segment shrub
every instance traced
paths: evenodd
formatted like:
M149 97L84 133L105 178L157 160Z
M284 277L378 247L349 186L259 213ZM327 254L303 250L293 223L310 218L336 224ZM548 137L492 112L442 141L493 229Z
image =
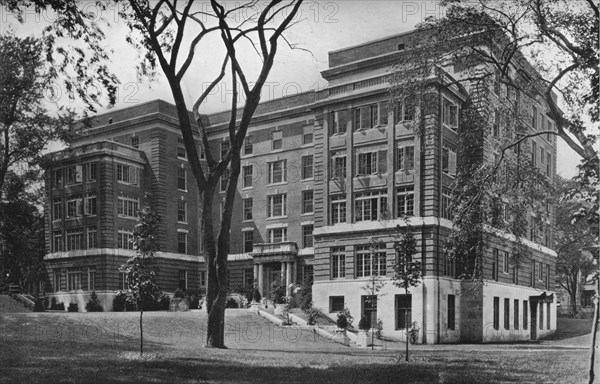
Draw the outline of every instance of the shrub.
M349 311L347 307L345 307L344 310L338 313L338 317L336 323L339 329L344 329L344 330L352 326L353 318Z
M200 294L199 294L197 290L189 290L185 292L185 295L189 305L189 309L199 309Z
M35 311L33 312L43 312L45 311L44 300L43 298L36 298L35 301L33 310Z
M184 299L185 297L186 296L184 291L179 288L177 289L176 289L174 293L173 298Z
M285 303L286 292L286 288L284 283L283 283L281 279L277 279L272 282L271 287L271 293L270 291L271 300L276 304L281 304Z
M226 308L239 308L238 302L233 298L229 298L226 303Z
M54 310L58 309L56 308L57 306L57 301L56 297L52 297L51 300L51 304L50 309Z
M44 308L46 309L50 309L50 301L48 297L45 297L44 300Z
M70 303L68 307L68 312L78 312L78 304L76 303Z
M245 298L247 302L251 302L253 298L254 290L254 289L253 285L247 285L245 286L240 286L236 288L236 292L240 294L243 298Z
M290 315L292 307L290 303L286 303L285 305L284 303L282 314L285 318L283 325L291 325Z
M115 296L113 300L113 311L118 311L116 312L124 311L126 310L127 302L127 294L120 290L118 291L117 291Z
M379 340L381 338L382 334L383 327L383 323L381 319L378 319L376 327L376 336Z
M171 299L168 295L163 293L162 297L160 299L160 306L161 310L169 310L170 303Z
M301 287L298 300L299 302L299 306L304 312L309 311L313 304L312 299L312 278L306 278L303 283Z
M102 312L103 310L103 306L102 306L98 297L95 291L92 291L90 298L90 299L86 305L86 308L85 306L87 312Z
M368 330L371 328L370 321L366 316L362 316L358 324L358 328L361 330Z
M259 303L260 302L262 298L260 293L258 289L259 288L254 288L253 293L252 300L257 303Z
M319 309L314 307L312 307L307 311L306 312L308 316L307 321L309 325L313 325L317 323L319 319L324 318L325 314Z

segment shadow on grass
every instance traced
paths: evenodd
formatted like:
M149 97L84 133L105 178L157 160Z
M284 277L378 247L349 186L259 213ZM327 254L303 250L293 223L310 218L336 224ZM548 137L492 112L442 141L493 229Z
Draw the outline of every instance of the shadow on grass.
M592 326L592 319L583 319L565 318L559 317L557 320L557 332L554 334L546 338L546 340L558 340L569 339L567 338L582 336L591 334Z

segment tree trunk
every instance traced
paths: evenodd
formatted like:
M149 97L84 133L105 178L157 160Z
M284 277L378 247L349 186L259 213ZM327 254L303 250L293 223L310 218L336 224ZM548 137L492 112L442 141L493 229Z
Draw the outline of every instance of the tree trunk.
M593 384L595 376L594 368L595 364L595 351L597 347L596 345L597 341L598 325L600 313L600 275L599 273L597 284L596 299L594 315L592 327L592 342L590 355L589 384Z
M144 355L143 354L143 300L141 300L140 303L140 316L139 320L140 334L140 356Z

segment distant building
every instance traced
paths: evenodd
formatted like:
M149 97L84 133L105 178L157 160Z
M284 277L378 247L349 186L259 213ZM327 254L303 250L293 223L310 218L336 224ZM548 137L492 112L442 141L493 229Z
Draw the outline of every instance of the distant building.
M441 69L422 84L439 102L439 107L426 121L427 141L415 133L412 123L421 112L420 106L409 103L388 104L389 66L406 53L409 33L330 52L330 68L321 74L329 83L328 88L261 103L255 115L242 151L242 167L232 223L229 277L231 294L239 287L256 285L264 296L278 277L288 286L313 278L313 305L333 317L346 306L358 320L363 315L382 322L385 336L404 339L407 324L417 323L423 343L468 342L533 339L556 331L556 306L551 285L556 255L550 248L552 243L551 225L532 226L528 239L521 239L531 257L518 267L510 263L515 236L491 229L483 256L485 284L474 287L457 278L454 262L444 257L443 245L452 228L449 190L457 172L457 151L463 105L469 96L467 88L444 86L446 80L460 77L453 67ZM93 289L105 295L108 303L113 292L124 286L117 268L132 251L128 239L135 224L135 210L142 205L145 192L151 192L154 205L165 221L162 227L159 284L168 293L179 287L202 291L206 282L198 228L198 195L186 161L173 105L156 101L96 116L68 150L52 154L47 179L47 261L50 274L50 291L63 301L82 300ZM388 281L393 274L395 229L404 214L409 215L419 246L424 275L423 282L408 294ZM555 175L556 143L553 134L531 138L534 162L550 179ZM228 145L225 127L230 115L226 112L206 116L212 153L223 153ZM531 112L530 130L553 126L542 104L521 97L520 107ZM387 281L375 304L363 288L374 274ZM484 161L493 161L498 153L493 137L481 141ZM495 104L514 98L501 88L490 90ZM370 240L381 240L384 244L377 253L369 251ZM215 223L221 208L214 207Z

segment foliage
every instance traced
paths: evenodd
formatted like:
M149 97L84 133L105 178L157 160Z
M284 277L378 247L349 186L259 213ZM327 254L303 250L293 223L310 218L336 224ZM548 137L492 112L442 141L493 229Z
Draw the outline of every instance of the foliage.
M301 310L305 311L305 312L311 309L313 304L312 299L312 289L313 281L312 277L308 277L304 279L304 280L300 288L298 295L299 306Z
M396 261L394 265L394 274L392 278L393 284L400 288L405 289L406 293L411 287L415 287L420 283L422 278L421 271L421 261L413 258L417 253L417 243L413 233L413 230L405 217L405 225L397 225L397 239L394 244L394 248L396 253Z
M283 307L282 314L282 315L285 319L283 325L291 325L292 323L290 317L291 312L293 307L289 302L286 302Z
M249 284L245 286L239 286L236 290L236 292L240 294L241 296L245 298L246 302L250 303L253 299L254 291L254 285L250 284Z
M375 335L378 339L381 339L382 335L383 325L383 321L380 319L377 320Z
M90 298L85 308L87 312L101 312L103 311L103 307L97 295L96 291L92 291Z
M261 303L260 302L262 298L259 290L257 289L259 288L254 288L253 291L253 297L252 295L253 302L257 303Z
M316 324L319 320L319 319L326 318L326 315L319 309L314 307L310 307L308 310L304 310L307 315L307 321L308 325L312 325Z
M78 312L78 304L76 303L70 303L68 307L68 312Z
M573 219L573 212L587 211L590 203L584 199L574 197L570 192L576 185L576 181L567 181L557 176L556 181L558 193L564 197L560 203L556 205L554 227L554 247L557 253L556 271L558 283L566 290L570 297L571 307L571 315L576 315L578 311L576 304L580 285L582 280L595 269L592 256L589 252L581 251L596 245L598 233L597 228L590 221Z
M276 304L281 304L285 303L286 293L286 287L281 278L275 278L271 284L270 299Z
M237 301L232 297L228 299L226 303L226 308L230 308L235 309L239 308L239 305Z
M44 312L45 310L44 302L44 298L40 297L36 298L35 299L33 311L36 312Z
M350 327L352 326L353 318L348 308L346 306L343 310L338 313L337 317L336 324L339 329L345 330Z
M371 327L370 321L368 317L364 316L362 316L358 324L358 328L361 330L366 330L368 331Z
M114 298L113 299L113 311L117 312L126 311L128 303L129 302L127 293L122 291L123 290L118 290L115 294Z
M185 293L182 289L178 288L177 288L174 293L173 296L174 299L184 299L185 297Z

